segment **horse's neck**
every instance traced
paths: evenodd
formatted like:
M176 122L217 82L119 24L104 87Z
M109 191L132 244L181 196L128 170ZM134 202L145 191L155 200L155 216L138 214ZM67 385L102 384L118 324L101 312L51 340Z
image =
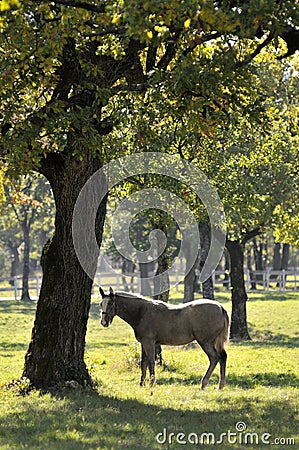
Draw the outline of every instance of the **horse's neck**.
M119 296L117 296L117 315L125 321L134 328L138 323L140 319L142 306L142 302L139 302L138 299L134 300L125 297Z

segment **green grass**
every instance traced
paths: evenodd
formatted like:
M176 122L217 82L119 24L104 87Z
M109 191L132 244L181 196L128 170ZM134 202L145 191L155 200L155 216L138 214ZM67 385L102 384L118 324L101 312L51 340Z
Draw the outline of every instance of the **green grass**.
M117 318L108 330L99 326L98 305L92 304L87 339L86 359L93 377L98 381L98 390L64 388L59 392L42 394L36 390L25 396L17 395L18 390L5 390L5 384L20 376L34 318L35 304L23 304L19 302L0 302L0 449L8 449L119 449L140 449L219 448L224 449L299 448L298 393L299 381L298 354L299 332L299 295L295 293L270 294L251 294L248 304L248 321L252 341L243 343L231 342L228 347L227 387L222 391L217 391L218 367L215 372L206 391L200 391L200 379L208 365L207 357L199 348L192 346L163 349L164 367L157 367L157 384L154 389L139 387L140 371L138 364L138 354L133 333L129 326ZM175 439L195 439L195 432L200 439L203 432L214 434L216 440L229 431L237 435L226 436L221 444L204 441L205 445L179 444ZM165 429L168 440L162 445L157 442L155 436ZM229 309L228 293L217 294L219 300ZM235 429L237 422L244 422L248 428L243 434ZM261 442L263 432L272 436L263 435L269 444ZM296 444L292 445L287 439L294 439ZM276 438L281 439L278 444L274 445ZM245 433L257 433L246 437ZM179 300L179 292L175 300Z

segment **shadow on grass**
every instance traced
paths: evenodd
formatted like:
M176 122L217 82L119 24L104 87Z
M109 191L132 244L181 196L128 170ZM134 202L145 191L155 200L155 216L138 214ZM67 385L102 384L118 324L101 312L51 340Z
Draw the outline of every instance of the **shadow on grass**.
M249 291L248 294L249 299L248 300L251 304L251 302L260 301L284 301L297 300L299 296L299 292L253 292Z
M226 378L227 388L231 387L235 387L243 389L253 389L258 386L269 387L278 387L282 388L284 387L299 386L299 378L293 373L279 373L265 372L263 373L253 373L249 376L240 376L233 374L228 374ZM185 386L192 385L198 385L200 390L201 378L202 374L199 373L198 376L194 374L188 376L183 373L178 371L178 373L171 372L170 377L163 377L163 371L157 379L157 385L171 385L176 384ZM218 384L218 374L213 374L209 386L211 387Z
M4 342L0 342L1 351L2 350L6 352L9 351L18 351L23 350L25 351L27 349L28 345L27 343L16 343Z
M36 301L24 302L12 300L6 300L0 302L0 314L4 313L5 314L24 314L33 315L35 314L37 302Z
M254 329L250 324L249 326L249 333L253 339L250 341L236 341L231 339L234 345L251 346L258 348L259 347L270 347L275 346L284 348L287 347L291 348L299 346L299 337L290 337L289 335L281 333L276 334L269 330L262 330L262 331Z
M253 373L248 376L244 376L230 375L227 381L228 385L232 385L236 387L248 389L254 388L258 386L271 387L294 387L299 386L299 379L293 372L283 373L264 372L262 373Z
M111 342L110 340L108 344L107 341L100 341L98 342L89 342L86 346L87 351L90 352L96 349L103 349L109 347L109 348L112 347L119 348L128 347L128 343L120 342Z
M278 435L292 435L295 428L294 412L291 405L281 400L274 400L257 407L254 400L242 397L232 404L228 395L214 397L214 410L209 409L208 400L205 408L194 410L178 408L165 408L152 404L155 400L155 391L151 403L143 403L134 399L123 400L89 391L79 389L58 394L45 402L35 394L34 398L28 397L22 400L22 410L15 412L9 411L3 416L0 438L7 448L53 449L57 450L96 449L127 449L134 450L168 448L179 449L183 446L175 441L178 432L186 434L195 433L200 440L202 433L213 433L216 441L221 435L229 430L236 431L235 425L240 420L245 421L248 429L252 432L262 433L267 432ZM156 436L164 430L166 434L160 436L160 441L166 436L165 446L157 442ZM219 449L230 450L233 446L225 440ZM215 448L215 442L198 442L205 447ZM244 443L236 443L232 448L244 450ZM205 396L205 392L199 392L199 400ZM260 444L258 448L270 448ZM176 436L171 438L170 433Z

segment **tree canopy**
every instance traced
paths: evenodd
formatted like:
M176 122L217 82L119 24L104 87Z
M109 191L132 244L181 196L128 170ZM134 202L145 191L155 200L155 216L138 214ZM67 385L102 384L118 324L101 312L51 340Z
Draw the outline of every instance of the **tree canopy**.
M207 1L161 2L147 1L97 2L91 3L67 0L56 0L52 2L2 2L1 25L0 63L2 75L0 116L3 141L0 153L10 160L15 169L26 171L36 168L46 153L63 150L69 133L80 130L82 137L94 150L101 152L101 135L109 132L128 101L128 92L146 100L145 91L151 92L160 109L175 111L177 115L190 110L190 122L209 133L214 123L224 120L227 113L240 108L246 113L255 115L261 100L260 83L257 72L250 63L264 48L270 46L277 59L294 52L298 46L298 11L294 1L279 2L275 0L237 2ZM80 157L82 146L79 141L73 150Z

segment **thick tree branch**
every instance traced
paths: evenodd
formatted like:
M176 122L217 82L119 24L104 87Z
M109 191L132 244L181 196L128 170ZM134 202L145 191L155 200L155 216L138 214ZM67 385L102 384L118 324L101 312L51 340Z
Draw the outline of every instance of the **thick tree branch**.
M183 52L183 56L186 56L194 50L195 48L204 43L212 40L217 38L221 36L221 33L217 32L213 32L213 33L205 35L206 36L196 36L194 40L192 40L189 46Z
M251 239L252 239L260 234L264 225L263 223L259 225L259 226L252 230L248 231L244 233L242 233L242 237L241 241L242 245L244 245Z
M88 11L99 13L105 13L106 9L105 5L104 4L96 5L91 3L78 1L72 0L55 0L52 2L56 5L62 5L67 7L71 7L84 9Z
M280 56L276 59L281 60L289 56L292 56L295 52L299 50L299 30L295 29L291 29L291 30L282 34L281 33L281 38L286 42L287 46L288 49L286 53L281 56Z
M13 124L6 122L2 124L1 127L1 135L4 136L5 136L12 126L12 125Z
M154 69L157 55L157 50L158 50L157 46L151 45L150 45L147 52L146 65L146 72L147 74L152 70Z
M22 224L22 220L17 210L10 194L10 192L7 186L4 186L4 188L5 194L9 201L9 202L11 205L17 220L20 223L18 224Z
M270 32L268 36L264 39L264 41L259 44L251 55L244 59L244 60L236 62L233 66L233 69L236 69L244 66L249 64L262 50L265 47L269 44L274 37L274 33Z
M167 67L171 61L174 57L175 56L179 38L181 33L181 30L177 30L174 34L173 38L171 40L168 44L165 51L164 55L161 58L157 64L157 68L161 70L166 70Z

